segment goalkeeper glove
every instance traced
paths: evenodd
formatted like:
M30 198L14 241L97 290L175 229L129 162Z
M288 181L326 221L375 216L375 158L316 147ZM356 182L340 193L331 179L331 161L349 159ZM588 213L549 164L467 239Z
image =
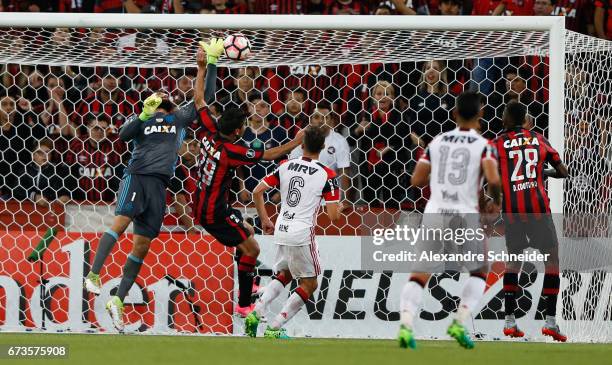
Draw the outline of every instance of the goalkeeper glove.
M200 47L206 52L207 56L207 63L210 64L216 65L218 59L222 54L224 50L223 41L221 38L212 38L208 44L206 42L202 41L199 42Z
M155 93L146 98L143 104L143 110L139 116L140 121L145 121L151 118L155 113L157 109L162 102L162 98L156 93Z

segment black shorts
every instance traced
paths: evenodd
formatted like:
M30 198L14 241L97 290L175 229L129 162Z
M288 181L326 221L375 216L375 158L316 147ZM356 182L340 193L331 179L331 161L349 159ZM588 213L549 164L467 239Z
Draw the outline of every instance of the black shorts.
M210 224L202 224L203 228L218 241L222 244L229 247L234 247L248 239L251 236L251 232L247 228L243 220L242 214L237 210L232 210L226 214L215 218L215 222Z
M532 215L525 221L516 218L511 220L506 217L504 219L506 244L507 248L510 253L519 253L528 248L534 248L544 252L558 245L558 241L554 223L550 215L544 215L538 218Z
M133 220L134 234L142 235L151 239L156 238L159 234L165 213L166 207L166 184L161 178L153 176L128 174L124 176L119 187L115 215L127 216Z

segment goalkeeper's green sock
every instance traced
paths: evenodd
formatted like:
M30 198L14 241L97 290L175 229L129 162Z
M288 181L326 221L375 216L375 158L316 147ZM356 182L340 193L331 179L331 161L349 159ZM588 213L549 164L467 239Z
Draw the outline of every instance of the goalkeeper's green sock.
M124 302L125 297L130 289L134 283L143 263L143 259L141 259L131 254L129 254L125 264L123 268L123 275L120 282L119 287L117 291L117 295L122 302Z
M91 270L94 274L99 274L105 260L108 256L112 250L119 236L117 233L109 229L102 236L99 242L98 246L94 260Z

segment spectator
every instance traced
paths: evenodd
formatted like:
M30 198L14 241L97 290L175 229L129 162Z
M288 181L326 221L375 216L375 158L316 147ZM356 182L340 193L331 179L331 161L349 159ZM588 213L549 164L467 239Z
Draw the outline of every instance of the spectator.
M45 88L44 80L42 74L37 69L33 69L28 76L27 81L27 86L25 85L21 92L22 97L30 102L31 110L35 113L39 113L43 111L44 107L44 103L48 100L50 96L47 88Z
M334 15L365 15L369 14L369 9L368 5L366 1L340 0L331 1L325 10L323 14Z
M293 138L299 130L305 127L308 123L308 117L304 112L304 108L306 100L306 91L303 89L298 87L285 92L284 105L284 113L279 118L279 125L283 127L287 131L290 138Z
M595 30L595 35L601 39L612 40L612 0L595 0L594 26Z
M602 208L599 193L609 169L604 158L600 153L601 149L597 139L598 132L596 127L584 112L579 115L570 115L567 124L573 127L568 129L568 135L566 147L566 158L570 175L565 182L565 196L572 208L570 223L573 236L593 236L595 223L594 216L602 213Z
M196 160L199 153L198 149L199 147L197 141L191 136L187 136L183 142L179 150L179 162L176 167L174 176L171 180L168 189L168 206L173 209L180 225L188 232L194 233L196 231L190 208L193 195L196 190L197 175Z
M17 173L22 170L24 165L30 162L31 158L30 152L26 149L26 139L29 133L27 126L16 124L16 105L15 101L12 97L6 96L0 99L0 195L4 197L12 196L12 190L18 186Z
M243 14L248 12L248 7L245 3L239 4L234 4L233 2L226 0L211 0L212 9L213 13L218 14Z
M429 7L427 1L423 0L388 0L382 1L379 5L379 9L382 7L389 7L391 14L408 15L430 15ZM376 13L377 16L381 14Z
M381 3L376 10L375 9L374 15L393 15L393 11L389 5L382 3Z
M102 76L102 82L95 82L90 85L95 91L78 104L72 116L73 123L77 126L81 126L86 122L85 117L91 114L97 115L104 114L112 118L112 124L117 127L121 126L126 118L133 113L137 112L133 106L137 103L128 95L118 87L118 77L120 73L118 70L111 70Z
M441 15L461 15L462 13L462 6L463 2L460 0L440 0L438 8L440 16Z
M62 164L54 165L49 161L48 156L50 149L46 143L42 142L33 152L31 162L25 166L19 175L19 185L14 191L14 198L21 200L28 199L35 203L39 206L48 208L52 204L56 202L65 203L70 200L69 193L67 188L65 179L70 176L66 167Z
M169 97L174 105L180 105L193 99L194 87L195 86L194 82L195 78L193 74L185 73L177 80L176 84L176 88Z
M233 107L237 107L246 110L247 108L246 104L248 101L249 95L255 88L255 75L252 68L239 68L234 73L234 84L236 88L228 95L220 99L219 102L224 108Z
M533 13L534 16L548 16L553 15L554 5L553 7L553 2L555 2L555 0L535 0L534 2Z
M333 112L330 105L324 102L320 102L317 106L310 118L310 125L320 128L325 131L326 136L324 149L320 152L319 161L330 169L334 170L339 178L342 191L346 199L350 186L350 150L346 138L333 130L334 125L332 119ZM303 155L302 147L298 147L290 153L290 158L296 158Z
M296 65L294 66L281 66L274 69L267 69L266 75L269 80L269 85L268 92L271 98L273 112L277 114L282 113L282 103L276 101L283 98L279 96L283 89L300 87L307 92L306 104L303 107L303 111L308 114L312 111L317 103L322 100L333 101L338 99L338 90L341 85L333 84L330 76L334 73L333 68L319 65Z
M370 112L363 114L361 123L352 129L352 135L357 140L360 155L358 159L360 183L362 187L362 199L367 203L373 205L382 205L386 207L398 207L407 197L408 176L414 167L415 161L413 154L420 141L417 136L410 132L410 128L399 112L394 107L396 93L392 84L382 80L371 89L372 108Z
M70 144L70 149L66 155L66 163L70 166L71 175L77 182L77 186L73 194L73 199L94 202L103 201L109 203L114 201L123 170L121 155L125 150L125 146L110 129L110 121L108 117L102 115L96 116L90 114L87 118L88 135L83 139L75 139Z
M39 140L46 137L53 141L53 150L50 156L51 162L56 163L61 161L61 155L68 150L68 143L76 135L76 129L69 121L68 117L69 113L66 106L65 95L66 94L62 79L56 77L52 75L47 77L46 86L48 92L51 96L44 106L44 109L39 118L40 122L32 127L32 135L35 139Z
M409 111L411 123L411 131L417 135L426 145L437 135L455 128L455 124L451 118L451 112L454 106L454 97L448 93L448 78L446 65L441 61L433 60L424 63L421 70L421 78L417 88L417 94L410 101Z
M511 100L515 100L527 106L530 117L534 118L535 127L538 127L538 132L543 133L548 124L548 119L542 104L536 101L533 92L527 88L527 83L530 78L529 70L525 67L518 68L510 66L504 71L504 75L506 82L506 93L504 99L504 106Z
M282 145L288 138L286 130L279 126L274 127L275 123L271 123L274 119L271 114L269 101L267 97L256 91L249 97L247 127L242 138L248 145L255 149L265 148L266 150L272 148ZM250 171L241 170L244 181L244 188L240 190L239 198L243 202L251 202L249 192L255 188L261 179L274 170L274 164L270 162L262 162L246 169ZM272 191L271 199L277 203L280 197L277 192Z
M533 15L533 10L534 6L533 1L535 0L501 0L498 5L494 10L492 15L522 16L526 16Z

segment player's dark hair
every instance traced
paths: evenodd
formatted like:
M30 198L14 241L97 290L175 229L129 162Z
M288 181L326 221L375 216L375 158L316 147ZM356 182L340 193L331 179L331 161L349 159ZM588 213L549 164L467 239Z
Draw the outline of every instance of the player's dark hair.
M174 109L174 105L171 101L167 99L163 99L161 103L158 107L158 109L162 109L168 113L169 114L170 112L171 114Z
M519 127L523 125L526 119L527 111L527 107L517 101L513 100L506 105L503 116L506 127Z
M323 149L325 142L326 135L323 129L317 127L309 126L305 129L304 134L303 145L306 150L311 153L319 153Z
M470 120L478 116L482 106L482 98L480 94L474 91L467 91L460 94L457 98L456 109L459 116L464 120Z
M226 135L230 134L234 131L242 128L245 122L246 118L246 114L240 109L234 107L230 107L224 111L219 119L218 124L218 128L220 132Z

